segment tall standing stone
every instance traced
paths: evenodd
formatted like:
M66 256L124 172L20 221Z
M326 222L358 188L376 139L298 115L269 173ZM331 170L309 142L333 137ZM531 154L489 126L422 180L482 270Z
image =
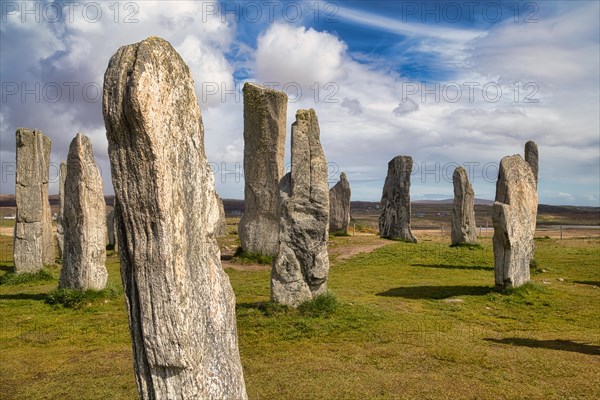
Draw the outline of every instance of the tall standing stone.
M475 195L471 183L469 182L466 170L462 167L458 165L453 174L454 202L451 217L452 228L451 229L451 240L453 245L457 245L463 243L468 243L472 244L476 242L477 236L477 230L474 209L474 203Z
M283 92L266 88L253 83L246 83L243 88L244 98L244 177L245 181L244 196L244 213L240 220L238 231L242 249L250 253L258 253L272 256L277 254L277 249L279 226L278 206L279 190L279 183L285 172L284 157L285 147L287 108L287 95Z
M397 156L388 163L388 171L383 190L381 202L382 212L379 218L379 223L380 237L390 239L398 239L410 242L416 243L417 240L412 233L410 224L411 218L410 189L410 178L413 166L413 161L411 156Z
M65 185L67 170L67 161L61 161L59 169L59 209L57 215L57 235L56 233L58 248L58 254L61 261L63 257L64 241L64 230L63 223L64 205L65 189Z
M34 272L42 268L44 264L52 264L54 260L54 245L51 214L48 195L49 168L51 140L38 130L31 131L23 128L18 128L16 132L16 202L17 206L14 236L14 263L16 272Z
M537 185L538 180L539 164L539 157L538 148L537 144L533 141L528 141L525 145L525 151L524 149L525 157L525 161L529 164L531 168Z
M340 173L340 180L329 190L330 206L330 215L329 228L330 232L340 232L347 233L351 218L350 213L350 204L351 192L350 185L344 172Z
M271 297L273 301L294 307L321 294L326 291L329 268L328 248L327 247L329 220L328 164L320 142L320 133L317 116L314 110L297 110L296 119L292 126L291 163L291 171L282 178L281 183L279 248L278 253L273 262L271 277Z
M224 207L223 200L217 194L217 199L219 211L219 218L217 224L217 226L215 232L216 236L221 237L226 236L227 234L227 225L225 212Z
M168 42L155 36L141 42L121 47L111 59L104 77L103 110L108 140L113 184L116 198L121 271L133 344L135 369L139 394L144 399L247 399L238 347L234 295L226 274L221 267L219 248L215 238L215 229L219 214L215 191L214 179L205 154L202 118L189 68Z
M80 290L99 290L105 288L107 283L106 256L106 237L105 206L102 179L94 158L91 140L79 132L70 144L67 162L67 174L65 182L65 189L63 219L64 237L63 259L59 282L59 287Z
M496 198L493 207L493 216L494 233L493 240L495 271L495 283L497 288L518 287L530 280L530 262L533 256L538 201L535 177L528 163L523 160L520 155L506 156L501 160L496 188Z
M118 243L117 230L115 213L116 213L115 207L108 213L106 217L107 233L108 245L110 245L115 253L118 252Z

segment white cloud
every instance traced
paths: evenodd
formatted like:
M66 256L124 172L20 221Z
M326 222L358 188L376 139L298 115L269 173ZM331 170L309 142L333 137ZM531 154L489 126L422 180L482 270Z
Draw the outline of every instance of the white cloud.
M343 57L346 50L346 45L336 37L324 32L318 32L310 28L291 26L278 23L272 25L266 32L258 37L256 53L256 76L259 81L266 82L277 82L283 85L294 82L300 84L305 90L315 83L323 84L335 81L343 77L342 69Z

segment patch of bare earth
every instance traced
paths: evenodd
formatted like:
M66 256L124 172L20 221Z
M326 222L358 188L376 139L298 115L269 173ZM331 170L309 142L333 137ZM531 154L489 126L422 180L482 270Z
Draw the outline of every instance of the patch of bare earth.
M358 236L344 237L335 238L333 245L329 249L329 254L337 260L345 260L362 253L369 253L390 243L391 242L373 235L356 235Z

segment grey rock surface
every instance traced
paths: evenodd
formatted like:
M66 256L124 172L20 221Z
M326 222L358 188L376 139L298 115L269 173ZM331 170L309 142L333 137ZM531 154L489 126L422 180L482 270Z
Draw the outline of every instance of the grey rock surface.
M330 213L329 228L330 232L340 232L347 233L350 223L351 216L350 213L351 188L346 175L343 171L340 175L340 180L329 190L330 206Z
M108 141L113 185L115 190L121 268L133 345L135 371L140 398L148 399L247 399L238 347L234 293L220 262L220 252L215 237L215 229L219 214L213 174L205 154L202 118L189 68L168 41L155 37L151 37L141 42L121 47L111 59L104 77L103 109Z
M496 198L494 203L492 216L494 228L493 245L495 269L495 284L498 289L521 286L530 280L530 262L533 256L538 200L535 178L529 165L520 155L506 156L501 160L496 188Z
M227 234L227 225L225 212L224 207L223 200L217 194L217 201L219 209L219 217L215 231L216 236L221 237L228 235Z
M67 171L67 161L61 161L59 169L59 210L58 210L56 223L57 227L57 233L56 233L58 248L58 255L61 260L63 258L64 238L63 216L64 210L65 183Z
M525 161L531 166L532 171L537 185L538 180L539 166L539 155L538 148L537 144L533 141L526 142L524 151L525 157Z
M242 249L247 252L274 256L277 252L279 225L278 209L279 189L279 183L285 172L284 158L286 131L287 105L287 95L283 92L263 87L253 83L246 83L243 88L244 98L244 177L245 181L244 196L244 212L239 223L238 232Z
M106 217L107 235L108 244L112 247L114 252L118 252L118 245L117 230L115 214L115 207L108 213Z
M388 171L383 190L381 202L382 212L379 218L379 225L380 237L390 239L399 239L404 241L416 243L417 240L412 233L411 228L410 180L413 164L412 156L397 156L388 163Z
M49 171L51 140L40 131L36 130L31 131L23 128L18 128L16 132L16 186L15 190L17 207L14 234L13 256L15 267L15 273L39 271L44 265L52 264L55 259L51 211L49 203L48 192Z
M467 172L463 167L459 166L455 170L453 174L454 200L451 218L451 239L453 246L464 243L473 244L477 241L477 229L474 210L474 206L475 194L471 184L468 179Z
M64 237L63 258L59 281L59 287L79 290L100 290L106 287L107 282L106 257L106 235L105 204L102 179L94 157L90 139L79 132L70 144L67 162L67 173L64 189L64 206L62 223L64 231Z
M276 302L294 307L327 291L327 281L329 269L328 249L329 205L328 164L320 142L320 133L317 116L314 110L297 110L296 119L292 126L292 140L291 171L282 178L281 182L279 250L272 264L271 283L271 299Z

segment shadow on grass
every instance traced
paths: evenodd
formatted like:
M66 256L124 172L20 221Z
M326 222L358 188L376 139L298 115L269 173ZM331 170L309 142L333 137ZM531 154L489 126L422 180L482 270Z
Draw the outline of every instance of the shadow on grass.
M48 295L44 294L39 294L21 293L18 293L14 294L0 294L0 300L39 300L44 301Z
M14 266L12 265L0 265L0 271L2 271L10 273L14 273Z
M395 288L376 294L377 296L394 297L401 297L411 299L442 299L450 297L465 295L473 296L474 295L485 295L494 291L494 287L490 286L409 286Z
M449 269L464 270L480 270L493 271L495 267L491 266L465 266L461 265L439 264L411 264L411 266L431 268Z
M594 355L600 356L600 346L574 342L575 341L558 339L554 340L540 340L528 338L507 338L501 339L485 338L484 340L495 343L534 348L542 348L554 350L558 350L581 353L581 354Z
M592 286L596 286L600 287L600 281L574 281L574 283L579 284L589 285Z

